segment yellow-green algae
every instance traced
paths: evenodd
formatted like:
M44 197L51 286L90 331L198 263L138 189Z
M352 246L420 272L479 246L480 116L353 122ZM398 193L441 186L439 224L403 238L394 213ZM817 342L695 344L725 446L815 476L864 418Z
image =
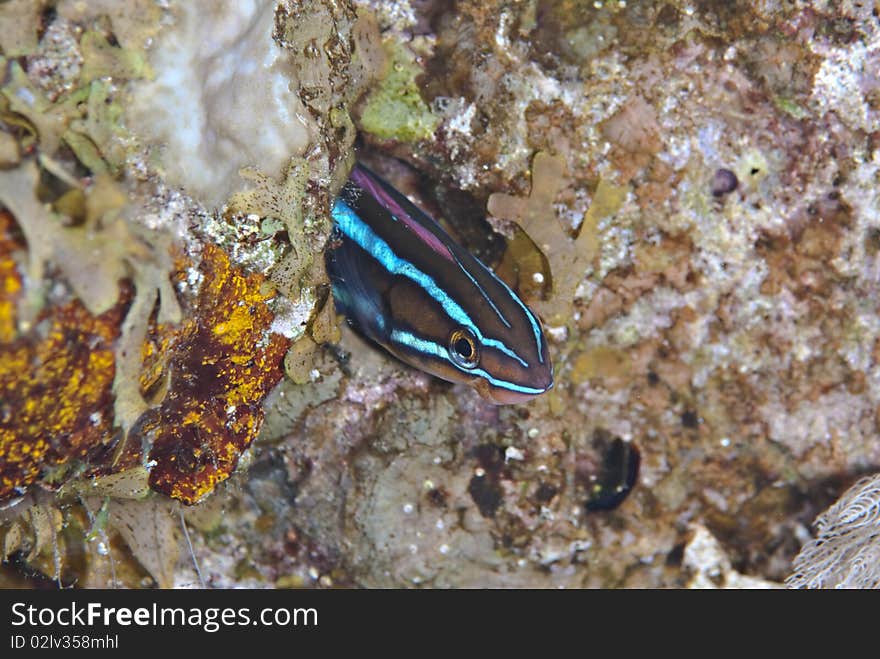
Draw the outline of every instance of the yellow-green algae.
M382 139L392 139L407 143L411 143L430 138L439 123L439 118L432 114L420 93L416 78L423 72L411 51L404 45L393 39L387 39L382 42L388 61L385 77L367 98L360 119L362 129Z

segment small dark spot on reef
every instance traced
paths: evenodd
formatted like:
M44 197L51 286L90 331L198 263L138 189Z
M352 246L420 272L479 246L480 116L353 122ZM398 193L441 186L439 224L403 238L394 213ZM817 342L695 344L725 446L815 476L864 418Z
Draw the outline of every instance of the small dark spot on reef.
M711 186L712 195L717 198L722 197L736 190L739 184L738 178L735 173L728 169L720 168L715 173L712 179ZM753 175L758 170L753 170Z
M351 353L334 344L326 344L326 349L332 358L336 361L344 375L351 378L352 374L350 366Z
M871 255L873 255L880 251L880 227L872 227L867 230L865 238L865 250Z
M660 381L658 374L653 371L649 371L647 375L647 379L650 386L656 386Z
M498 474L504 466L504 450L500 446L493 444L483 444L474 449L474 454L481 468L485 471L492 474Z
M558 488L546 483L541 483L535 493L535 500L539 503L543 504L548 503L555 497L558 492Z
M699 418L697 414L692 410L686 410L681 416L681 421L683 426L690 429L696 429L699 425Z
M667 566L674 567L681 566L684 557L685 545L684 543L679 543L672 548L667 555L665 562Z
M680 11L672 4L666 4L657 14L656 24L663 27L671 27L677 25L680 19Z
M496 481L486 475L475 475L471 480L468 487L468 492L477 506L480 512L483 517L494 517L494 516L502 501L502 492L500 487Z
M855 19L847 17L841 17L837 18L830 18L821 22L818 27L818 32L824 37L828 38L837 45L846 45L851 43L857 39L857 31Z
M446 508L449 495L445 489L441 488L432 488L427 493L427 498L430 503L437 507L442 508Z
M598 433L593 443L603 452L602 464L586 506L587 512L614 510L625 500L637 482L640 464L640 453L632 442L625 442L620 438L615 438L609 442L607 433Z
M54 6L50 6L43 9L40 15L38 25L38 36L42 39L46 30L57 17L57 11Z
M470 482L467 490L480 511L481 515L485 517L493 517L503 500L502 490L499 483L501 474L504 468L504 450L499 446L487 442L475 448L473 453L477 460L480 469Z

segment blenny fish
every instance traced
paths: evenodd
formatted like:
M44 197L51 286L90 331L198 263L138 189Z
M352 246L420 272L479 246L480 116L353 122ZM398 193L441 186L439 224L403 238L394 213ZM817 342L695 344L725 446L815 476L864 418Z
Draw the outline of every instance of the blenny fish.
M509 287L470 252L455 242L441 226L380 177L361 164L356 164L331 211L335 226L325 257L337 309L345 315L350 325L403 362L448 381L470 384L485 398L496 404L522 403L552 388L553 376L547 344L538 318Z

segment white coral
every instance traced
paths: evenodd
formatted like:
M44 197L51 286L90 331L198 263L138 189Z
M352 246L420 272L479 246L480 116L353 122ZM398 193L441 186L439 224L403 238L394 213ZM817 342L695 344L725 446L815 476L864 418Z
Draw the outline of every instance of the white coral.
M183 186L190 194L208 205L221 204L231 193L243 187L237 172L244 166L257 166L269 175L279 176L292 155L302 155L310 140L308 115L297 94L291 92L291 82L296 80L289 54L272 40L276 1L266 0L239 2L205 0L189 3L174 3L179 13L175 24L163 30L150 58L157 79L137 86L130 125L165 147L162 162L170 181Z

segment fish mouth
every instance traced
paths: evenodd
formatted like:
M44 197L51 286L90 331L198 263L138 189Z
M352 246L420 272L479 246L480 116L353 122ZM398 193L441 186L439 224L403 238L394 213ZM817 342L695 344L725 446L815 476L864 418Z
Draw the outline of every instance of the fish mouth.
M473 384L482 397L492 403L498 405L524 404L552 388L554 384L552 371L548 369L547 373L535 382L531 382L525 386L530 391L517 391L494 386L482 378Z

